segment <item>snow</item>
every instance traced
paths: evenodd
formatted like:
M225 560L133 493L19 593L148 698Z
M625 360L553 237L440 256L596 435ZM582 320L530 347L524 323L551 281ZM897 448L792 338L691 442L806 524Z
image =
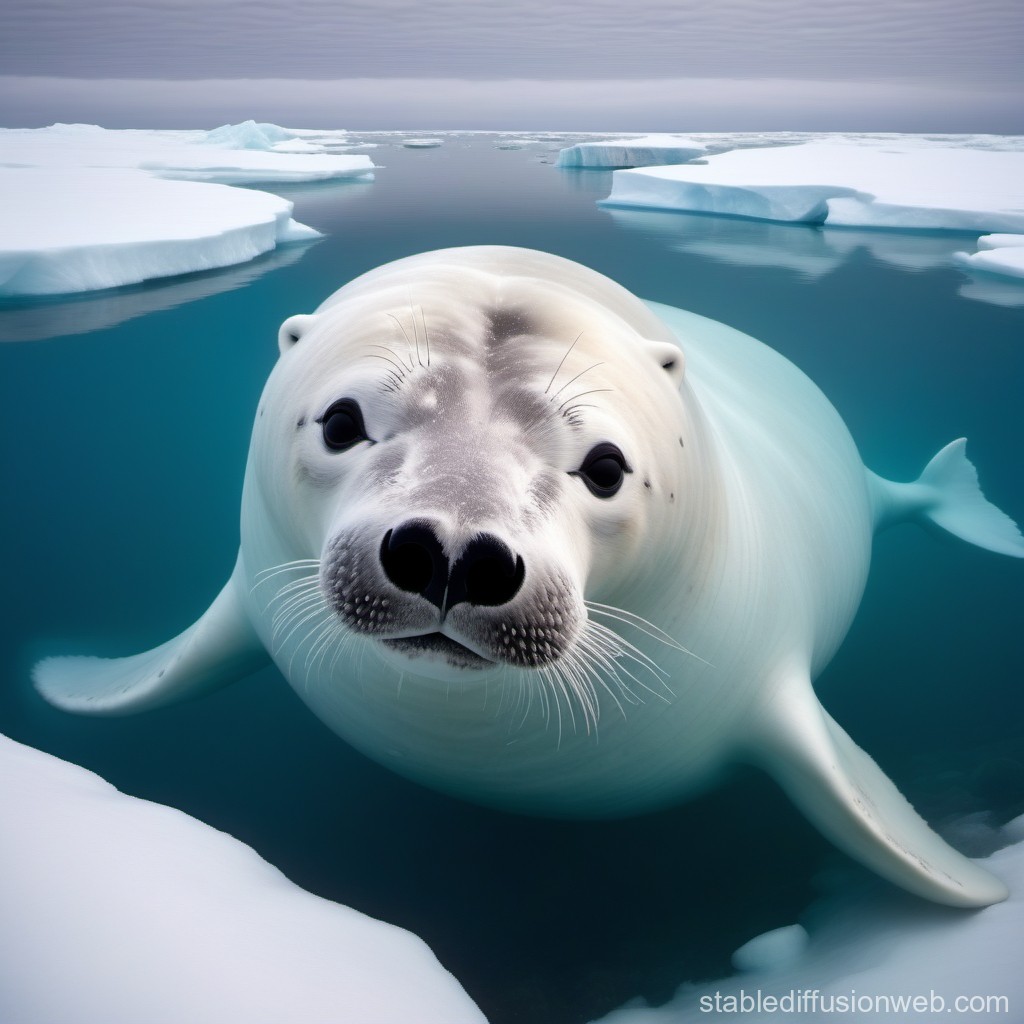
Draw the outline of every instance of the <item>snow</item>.
M372 178L373 163L365 155L334 155L278 126L249 123L209 131L113 131L90 125L56 125L43 129L0 129L0 296L32 296L64 294L122 286L156 278L233 265L251 259L284 243L319 237L317 231L291 220L292 203L280 197L251 189L228 188L228 184ZM313 147L317 152L280 152L279 145L291 149Z
M0 736L0 818L4 823L0 857L0 1014L3 1021L124 1024L225 1024L279 1024L283 1021L358 1021L362 1023L485 1024L483 1015L421 940L409 933L303 891L240 842L170 808L126 796L92 773Z
M985 863L1011 888L1008 901L972 913L938 906L894 890L875 880L818 901L805 916L809 940L804 951L773 966L766 962L758 975L746 973L715 982L683 985L669 1004L654 1009L637 1000L603 1018L601 1024L691 1024L720 1015L740 1015L751 1024L788 1019L820 1024L842 1018L913 1023L936 1019L936 1011L973 1021L1018 1019L1024 1002L1024 978L1020 971L1020 939L1024 931L1024 820L1022 816L1001 830L999 841L1013 843L991 855ZM954 1004L956 999L1007 999L1001 1011L995 1003ZM839 1010L839 999L872 1001L855 1004L859 1014ZM964 835L980 837L981 827L968 820L961 829ZM901 1009L891 1000L910 997L924 1000ZM804 999L798 1004L769 1006L768 999Z
M556 166L576 168L619 168L681 164L704 155L708 149L705 145L692 139L666 134L657 134L640 137L607 139L599 141L584 141L560 150Z
M604 204L682 210L775 221L802 222L848 227L977 232L1024 232L1024 149L1009 144L1002 148L987 138L956 140L909 136L867 136L814 140L794 145L731 150L708 157L704 164L615 171L611 193Z

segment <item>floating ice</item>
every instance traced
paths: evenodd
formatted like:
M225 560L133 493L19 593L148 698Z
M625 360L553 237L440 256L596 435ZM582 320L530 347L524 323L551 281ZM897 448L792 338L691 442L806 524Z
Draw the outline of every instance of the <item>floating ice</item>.
M983 233L1024 231L1024 152L1018 147L997 148L996 144L967 137L960 143L910 136L816 140L797 145L734 150L709 157L704 165L649 168L615 171L611 193L604 204L681 210L772 220L872 228L946 230Z
M89 125L55 125L45 129L0 129L0 296L56 295L116 287L152 279L236 264L254 258L281 243L318 237L318 232L291 219L292 203L275 195L212 184L372 178L373 164L367 156L276 152L275 137L291 134L275 126L250 123L206 132L112 131ZM227 144L253 144L259 135L270 148L222 148Z
M410 138L403 140L402 145L406 148L435 148L443 145L443 140L438 138Z
M0 1019L7 1021L101 1021L105 1024L226 1024L279 1024L283 1021L357 1021L361 1024L485 1024L483 1015L420 939L410 933L302 891L241 842L171 808L126 796L86 770L0 736L0 907Z
M685 163L706 153L707 148L703 143L687 138L666 134L656 134L642 137L609 139L598 141L584 141L560 150L556 166L579 168L629 168L656 165L673 165Z
M957 261L964 269L1009 276L1024 279L1024 234L990 234L979 238L977 242L978 251L972 254L961 252L957 254Z
M806 914L810 939L799 960L781 963L756 975L744 974L709 983L683 985L668 1005L652 1008L631 1003L602 1019L602 1024L691 1024L728 1015L751 1021L798 1020L816 1024L842 1019L899 1021L903 1024L937 1020L937 1014L977 1021L1015 1019L1024 1003L1024 983L1019 962L1020 935L1024 934L1024 816L1002 829L1001 840L1016 843L991 854L986 864L1009 885L1011 897L1005 902L971 913L926 903L871 881L862 890L823 899Z

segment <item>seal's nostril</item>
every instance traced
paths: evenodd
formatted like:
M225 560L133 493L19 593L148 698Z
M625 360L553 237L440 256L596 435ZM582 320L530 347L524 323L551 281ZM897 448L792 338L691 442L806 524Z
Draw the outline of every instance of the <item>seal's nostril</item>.
M387 532L383 539L380 551L380 561L386 576L395 586L404 591L419 594L440 607L443 600L448 574L448 564L437 536L427 524L422 522L412 522Z
M508 603L521 588L525 574L525 566L522 558L513 554L502 542L488 535L482 535L470 542L453 568L449 584L448 607L464 601L473 605L496 606Z

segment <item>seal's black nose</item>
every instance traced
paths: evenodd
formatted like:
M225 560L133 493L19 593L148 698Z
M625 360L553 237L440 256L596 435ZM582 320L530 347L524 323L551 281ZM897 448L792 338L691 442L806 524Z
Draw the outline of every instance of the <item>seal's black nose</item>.
M470 541L449 571L449 564L436 533L426 521L412 521L388 531L381 542L380 559L385 575L398 589L421 595L439 608L450 607L463 602L474 605L497 606L509 602L521 588L525 573L524 561L498 539L486 534L480 534Z
M477 605L497 606L509 602L521 588L525 573L525 568L522 558L514 554L498 539L483 533L470 541L451 569L448 587L447 607L451 607L461 602Z
M425 522L414 521L388 531L383 540L380 552L381 564L388 579L399 589L421 595L439 608L442 606L448 581L448 563L440 542L431 527Z

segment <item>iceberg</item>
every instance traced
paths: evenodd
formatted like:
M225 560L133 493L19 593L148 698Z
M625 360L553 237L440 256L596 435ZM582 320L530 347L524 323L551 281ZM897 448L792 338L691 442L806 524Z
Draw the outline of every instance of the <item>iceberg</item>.
M601 202L608 205L678 210L787 222L800 222L845 227L953 231L983 233L1024 231L1024 148L1008 144L1003 149L985 138L965 137L961 143L913 136L818 139L794 145L733 150L708 157L705 164L621 170L614 172L611 194Z
M584 141L560 150L556 166L571 168L598 168L607 169L682 164L704 155L708 148L702 143L692 139L666 134L655 134L642 137L609 139L601 141Z
M994 835L997 842L1012 843L990 855L985 863L1008 884L1012 894L1008 901L971 914L933 905L882 888L872 880L820 900L806 913L808 939L800 925L791 925L754 938L734 953L734 966L749 972L713 982L683 985L669 1004L653 1008L636 1000L601 1019L600 1024L691 1024L721 1015L740 1015L749 1021L798 1020L821 1024L840 1018L892 1020L906 1024L935 1020L938 1013L971 1020L1008 1019L1024 1004L1024 982L1019 967L1019 942L1024 929L1024 817L1019 817ZM975 841L991 843L993 831L968 819L960 828Z
M228 266L247 261L284 243L318 238L320 233L291 219L292 203L269 193L231 188L230 184L319 181L334 179L372 180L373 164L366 155L278 152L276 145L312 144L306 139L275 141L285 130L253 123L202 132L108 130L92 125L55 125L45 129L0 129L0 291L0 297L60 295L123 286L157 278Z
M296 139L295 134L274 124L266 123L257 123L253 119L236 125L228 124L206 132L203 141L208 144L228 149L241 149L270 150L282 143L290 142Z
M225 1024L279 1024L283 1021L356 1021L367 1024L415 1021L424 1024L486 1024L483 1014L417 936L301 890L241 842L171 808L126 796L92 773L0 735L0 818L4 823L0 857L0 1019L7 1021L103 1022L107 1024Z

